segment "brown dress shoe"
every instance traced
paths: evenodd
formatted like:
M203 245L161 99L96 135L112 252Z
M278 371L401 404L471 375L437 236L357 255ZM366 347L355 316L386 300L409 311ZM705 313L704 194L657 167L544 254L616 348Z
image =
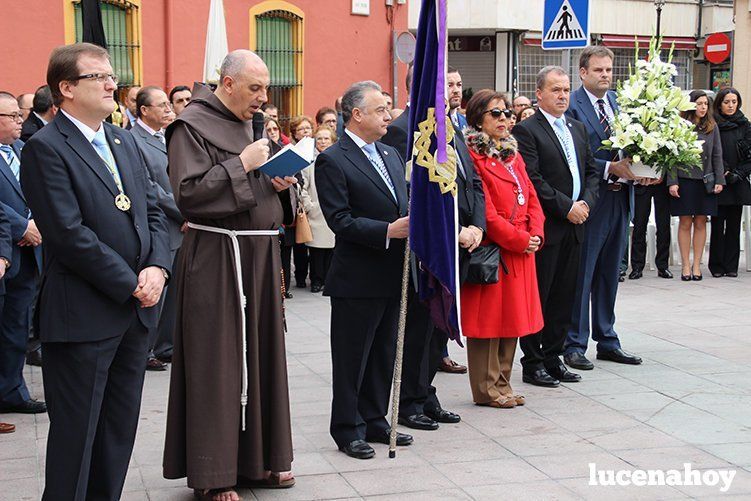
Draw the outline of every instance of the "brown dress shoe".
M467 372L467 366L461 365L449 358L444 358L439 365L438 368L439 371L448 373L457 374L463 374Z
M5 434L14 432L16 428L14 424L0 422L0 434Z

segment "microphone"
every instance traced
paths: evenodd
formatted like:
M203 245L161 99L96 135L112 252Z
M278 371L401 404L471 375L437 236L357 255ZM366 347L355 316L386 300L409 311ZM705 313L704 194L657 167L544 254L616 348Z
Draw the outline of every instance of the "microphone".
M254 142L259 140L264 137L265 127L265 118L263 112L255 112L252 118L253 140ZM260 175L259 172L257 170L253 173L257 179Z

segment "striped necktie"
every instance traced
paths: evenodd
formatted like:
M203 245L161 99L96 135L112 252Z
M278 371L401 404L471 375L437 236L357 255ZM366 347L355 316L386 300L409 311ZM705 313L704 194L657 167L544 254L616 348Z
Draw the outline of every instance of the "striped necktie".
M397 200L395 191L395 187L383 160L377 151L375 145L371 143L372 144L367 144L362 148L371 163L376 169L380 176L386 184L395 200Z
M6 161L10 168L17 181L21 182L20 181L20 162L14 151L10 145L0 144L0 150L4 153L7 160Z
M578 165L578 160L574 146L572 137L570 132L566 126L566 122L563 117L559 117L554 121L556 134L558 137L563 148L572 177L572 198L574 201L578 200L581 189L581 183Z
M607 112L606 113L605 103L603 99L597 99L599 121L603 128L606 137L609 138L611 135L611 127ZM619 158L619 154L618 150L611 150L611 161L617 161Z

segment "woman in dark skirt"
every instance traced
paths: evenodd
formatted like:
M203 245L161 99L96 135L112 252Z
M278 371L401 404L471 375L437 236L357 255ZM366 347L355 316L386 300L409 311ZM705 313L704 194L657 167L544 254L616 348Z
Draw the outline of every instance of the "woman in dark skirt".
M716 216L718 208L718 195L722 190L725 183L722 148L719 129L710 110L710 100L705 92L697 90L690 93L690 100L696 104L696 109L682 113L682 117L695 124L699 139L703 141L702 166L697 166L671 173L667 176L667 183L671 197L670 203L671 215L680 217L678 240L681 256L682 268L681 277L682 281L701 280L702 276L700 266L706 240L707 216ZM690 253L693 248L693 264L690 260Z
M720 133L722 147L726 186L719 196L717 217L713 217L711 223L711 236L708 266L714 277L737 277L740 254L740 234L743 205L751 205L751 185L748 178L751 173L751 124L741 110L742 102L739 92L733 88L723 88L717 95L714 105L715 117Z

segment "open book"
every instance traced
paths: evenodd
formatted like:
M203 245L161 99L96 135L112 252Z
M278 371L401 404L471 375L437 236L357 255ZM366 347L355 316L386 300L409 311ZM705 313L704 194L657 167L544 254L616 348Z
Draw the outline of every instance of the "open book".
M273 178L278 177L293 176L312 163L315 157L315 142L313 138L309 137L305 137L297 143L293 145L289 144L268 160L258 170Z

